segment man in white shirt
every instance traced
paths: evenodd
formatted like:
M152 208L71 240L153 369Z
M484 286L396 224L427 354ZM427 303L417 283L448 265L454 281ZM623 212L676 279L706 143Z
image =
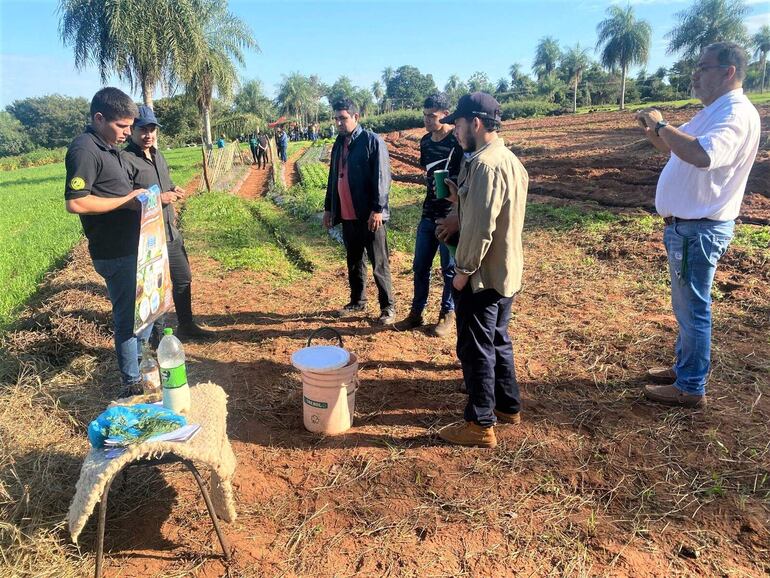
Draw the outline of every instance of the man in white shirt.
M677 129L666 122L656 109L641 110L636 117L645 128L645 134L656 148L672 155L661 173L656 192L656 210L665 220L664 242L668 256L673 308L679 327L675 348L676 359L672 368L650 368L647 376L662 385L645 385L644 394L650 400L668 405L703 407L706 403L705 388L710 367L711 325L711 288L717 264L732 239L735 219L738 215L749 174L757 153L760 136L760 119L757 110L743 93L742 84L746 72L747 54L735 43L719 42L705 48L692 74L692 90L705 106L692 120Z

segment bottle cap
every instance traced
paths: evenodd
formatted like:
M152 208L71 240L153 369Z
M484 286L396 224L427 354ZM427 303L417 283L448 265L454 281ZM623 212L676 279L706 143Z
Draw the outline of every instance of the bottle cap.
M172 335L173 333L173 332L172 328L168 327L167 326L164 330L164 335Z

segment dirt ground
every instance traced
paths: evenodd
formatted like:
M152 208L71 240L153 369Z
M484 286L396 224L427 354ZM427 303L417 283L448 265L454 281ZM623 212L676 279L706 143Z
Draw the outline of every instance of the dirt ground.
M435 429L460 418L465 396L456 392L461 379L452 339L431 338L425 331L401 332L372 323L378 312L338 319L331 312L347 301L345 262L321 264L309 280L277 287L266 273L225 273L214 260L192 254L194 307L198 319L219 333L217 342L187 345L191 383L212 379L229 394L229 431L238 461L235 482L239 519L223 528L236 554L226 565L191 479L185 473L165 470L162 476L136 476L133 488L115 497L108 516L106 576L414 576L762 576L770 573L770 341L770 274L766 253L732 247L721 263L716 282L713 372L706 411L666 409L642 400L643 370L670 361L676 326L669 309L661 226L651 233L624 224L599 231L561 230L546 218L532 218L525 228L525 289L515 300L511 329L524 404L522 425L497 428L500 445L494 450L454 448L436 442ZM613 210L632 219L650 208L663 159L642 146L630 118L616 113L507 122L503 133L520 155L532 178L531 204ZM93 381L73 390L60 378L49 389L72 418L69 461L62 467L72 486L53 487L45 497L46 517L63 516L76 479L89 412L73 400L92 387L108 398L115 378L108 327L108 302L82 245L64 269L51 277L7 347L24 362L45 362L52 372L78 374L80 364L96 364ZM355 427L345 435L322 439L302 427L300 379L289 357L320 326L334 326L362 361ZM767 222L767 173L770 157L766 149L760 155L742 216L747 220ZM397 180L420 179L413 165L420 131L388 135ZM406 314L411 296L410 256L396 252L391 261L399 314ZM264 174L251 170L239 192L249 198L264 192ZM82 538L83 575L89 574L95 540L93 520ZM434 323L439 310L435 284L426 315ZM763 110L763 142L767 142L768 109ZM692 110L669 115L683 120Z
M530 174L530 193L565 199L588 200L610 207L640 207L654 211L655 189L658 177L667 159L652 147L643 136L631 113L620 114L609 112L572 116L567 115L540 119L525 119L506 122L501 134L522 161ZM742 222L770 224L770 145L767 134L770 129L770 105L760 107L763 136L759 153L750 177L741 213ZM396 180L408 182L421 182L418 142L424 131L416 129L387 135ZM698 111L688 107L665 111L666 119L676 125L686 122Z

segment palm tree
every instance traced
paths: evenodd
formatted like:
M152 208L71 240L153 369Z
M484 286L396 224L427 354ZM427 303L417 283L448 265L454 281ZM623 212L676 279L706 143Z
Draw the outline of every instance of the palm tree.
M381 112L382 100L385 94L383 86L380 81L375 81L371 87L372 94L373 94L378 105L378 112Z
M289 75L284 77L283 81L279 86L277 100L279 104L279 109L282 114L297 117L300 121L304 121L305 116L312 106L313 100L318 98L315 94L314 89L309 79L298 72L294 72Z
M767 55L770 50L770 25L763 25L757 33L752 38L752 44L755 49L755 57L759 58L760 67L762 72L761 81L761 92L764 92L765 88L765 79L767 64Z
M532 68L539 80L552 75L556 68L561 55L561 51L557 41L551 37L547 36L540 39L536 48L536 53Z
M608 7L607 13L610 17L600 22L597 28L598 39L596 49L604 45L601 57L602 65L611 70L619 65L621 72L620 110L625 109L625 98L626 78L629 67L633 64L643 65L648 61L651 33L651 27L647 21L635 19L633 8L629 5L626 9L615 6Z
M381 77L384 84L385 89L387 90L388 85L396 73L392 67L389 66L383 69Z
M58 11L61 17L59 29L60 36L65 46L71 45L74 51L76 68L81 70L91 63L97 67L102 82L106 83L113 72L120 79L128 82L134 90L141 90L144 105L152 107L155 88L164 77L168 84L174 84L195 64L204 47L203 31L198 18L205 0L146 0L139 2L132 0L60 0Z
M256 78L245 83L235 98L234 102L236 112L246 114L252 115L264 121L274 116L275 111L272 101L265 95L262 82Z
M229 97L238 85L238 76L236 64L243 66L245 62L242 50L247 47L260 50L251 33L250 28L241 20L227 10L227 0L206 0L199 15L199 21L204 33L205 48L195 67L189 71L186 80L186 91L196 102L203 119L204 139L207 145L211 145L211 107L215 90L221 98Z
M588 49L581 48L579 42L575 47L571 48L561 56L561 66L567 77L569 83L573 83L574 87L573 96L573 113L576 113L577 92L579 83L583 73L590 63L588 53Z
M747 39L747 30L742 20L749 10L742 0L697 0L691 7L678 13L679 24L665 36L670 39L667 51L670 55L676 52L682 52L686 58L694 61L708 44L721 41L731 41L741 44L745 44Z

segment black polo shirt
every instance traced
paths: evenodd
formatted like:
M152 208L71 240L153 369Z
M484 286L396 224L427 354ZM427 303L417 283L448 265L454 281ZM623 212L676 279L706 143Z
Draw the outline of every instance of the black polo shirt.
M170 191L175 188L166 159L154 146L150 148L151 158L147 158L141 147L130 141L122 152L123 160L134 188L148 188L156 183L162 192ZM163 209L167 238L168 243L180 235L175 226L176 215L172 204L166 204Z
M89 126L84 133L75 138L69 147L65 159L66 172L65 199L70 200L92 195L104 198L114 198L128 195L133 189L128 173L117 149L108 144ZM80 215L82 226L89 243L89 249L92 259L109 259L138 254L140 214L137 210L119 208L110 212L96 215Z

